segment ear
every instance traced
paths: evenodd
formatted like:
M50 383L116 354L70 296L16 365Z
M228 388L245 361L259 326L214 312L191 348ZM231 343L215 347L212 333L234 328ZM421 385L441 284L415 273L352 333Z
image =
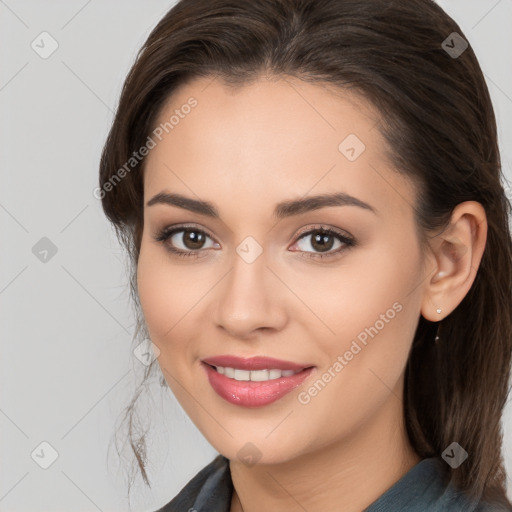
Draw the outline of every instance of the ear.
M431 239L430 244L432 252L429 256L428 268L433 269L424 283L421 310L422 316L429 321L436 322L441 320L450 314L461 302L472 286L484 252L487 236L487 220L484 208L480 203L473 201L466 201L456 206L453 210L449 225L442 232ZM441 308L441 314L436 311Z

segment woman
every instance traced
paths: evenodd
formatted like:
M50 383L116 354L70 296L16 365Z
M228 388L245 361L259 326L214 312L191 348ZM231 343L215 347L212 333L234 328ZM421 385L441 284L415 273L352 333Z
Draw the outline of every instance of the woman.
M153 342L164 379L192 421L220 454L160 511L397 511L422 510L465 511L512 510L506 495L500 420L506 400L512 348L512 243L508 222L510 206L503 189L494 111L479 64L460 27L430 0L395 2L380 0L181 0L164 16L147 40L125 82L117 113L100 161L100 195L105 212L132 258L132 294L140 311L140 328ZM143 437L131 443L146 482Z

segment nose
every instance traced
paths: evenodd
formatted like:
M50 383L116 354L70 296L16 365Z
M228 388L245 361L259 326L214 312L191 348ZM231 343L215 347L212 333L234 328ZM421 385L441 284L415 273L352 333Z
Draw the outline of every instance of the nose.
M270 267L264 251L252 262L237 253L234 254L232 267L218 285L218 291L215 297L215 313L214 318L218 327L224 330L230 335L238 339L252 339L263 331L279 331L283 329L288 319L286 311L286 287Z

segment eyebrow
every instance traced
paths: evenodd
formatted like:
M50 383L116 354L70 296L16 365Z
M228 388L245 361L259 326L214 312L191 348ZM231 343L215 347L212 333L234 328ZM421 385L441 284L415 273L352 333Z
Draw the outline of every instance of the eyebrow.
M274 210L273 217L276 219L282 219L326 207L341 206L356 206L370 211L377 215L377 210L367 203L346 193L338 192L337 193L323 194L295 200L290 200L278 203ZM189 198L180 194L172 193L160 192L150 199L145 205L149 207L156 204L164 204L178 207L203 215L216 219L220 218L219 211L211 202Z

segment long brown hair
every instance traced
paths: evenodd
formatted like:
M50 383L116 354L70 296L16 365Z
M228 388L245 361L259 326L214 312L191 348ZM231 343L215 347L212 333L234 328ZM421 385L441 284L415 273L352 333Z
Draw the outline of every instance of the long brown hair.
M511 205L504 191L495 117L489 93L477 58L459 26L437 5L430 0L181 0L168 12L149 35L125 81L115 118L102 154L98 190L105 213L128 252L131 264L130 288L138 316L136 337L145 330L137 294L136 273L143 223L143 158L121 174L119 171L135 152L146 144L162 105L179 86L196 77L216 77L239 87L265 74L296 77L312 83L325 83L361 94L383 114L379 128L387 141L395 169L417 183L420 198L415 210L418 233L424 250L428 250L429 233L442 230L456 205L469 199L482 203L489 222L486 247L473 285L458 307L439 324L420 317L406 370L404 397L404 415L411 444L421 457L439 457L454 440L466 450L470 457L455 470L446 465L447 479L472 497L507 504L502 448L501 416L507 399L512 350L512 242L509 224ZM130 442L146 484L144 435L133 438L133 406L141 393L137 393L125 412L129 422ZM145 380L156 366L152 364L145 373ZM441 341L433 344L437 327ZM455 47L462 51L458 56L448 50Z

